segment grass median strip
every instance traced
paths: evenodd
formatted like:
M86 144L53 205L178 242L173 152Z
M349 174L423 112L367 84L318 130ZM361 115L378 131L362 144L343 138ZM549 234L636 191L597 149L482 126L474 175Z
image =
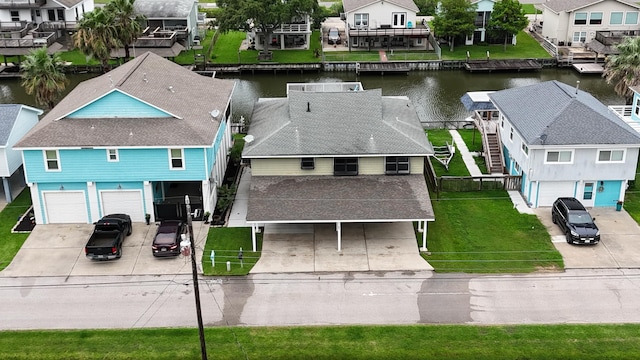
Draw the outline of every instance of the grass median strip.
M14 201L6 206L0 213L0 237L3 241L0 241L0 271L6 268L13 259L29 235L28 233L12 233L11 230L16 224L18 220L28 209L31 205L31 198L28 190L24 190Z
M262 239L262 234L257 234L257 252L252 252L251 228L247 227L212 227L209 232L202 259L203 271L204 275L244 275L248 274L260 257L261 253ZM215 266L212 266L211 255L211 250L215 251ZM238 256L241 247L243 254L242 265ZM231 270L227 271L227 261L230 261Z
M609 325L536 325L490 326L446 325L278 327L222 327L205 329L208 359L216 359L416 359L630 359L640 357L640 324ZM7 331L0 333L0 358L5 359L135 359L198 359L200 352L197 329L175 329L84 330L62 331Z

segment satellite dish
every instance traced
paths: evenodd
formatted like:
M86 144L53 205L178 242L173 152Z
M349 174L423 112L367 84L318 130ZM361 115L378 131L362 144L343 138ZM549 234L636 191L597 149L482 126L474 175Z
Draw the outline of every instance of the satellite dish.
M220 111L217 109L215 109L211 111L210 114L213 118L217 118L220 114Z
M244 139L246 143L250 143L255 139L253 135L246 135L244 138Z

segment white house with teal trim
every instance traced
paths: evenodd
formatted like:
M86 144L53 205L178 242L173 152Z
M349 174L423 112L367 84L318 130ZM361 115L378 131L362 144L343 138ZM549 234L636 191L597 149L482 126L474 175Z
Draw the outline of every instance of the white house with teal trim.
M635 176L640 145L640 134L593 96L575 87L556 81L549 81L533 85L493 92L488 96L500 112L500 133L506 169L510 175L522 175L522 194L532 207L550 206L556 198L565 196L576 197L587 207L614 207L618 201L624 201L625 192L629 180L633 180Z
M212 212L216 202L216 188L221 184L227 165L228 153L232 143L229 122L231 118L231 96L235 85L233 81L204 77L151 53L146 53L107 73L80 84L19 141L16 147L22 150L26 182L30 189L37 223L92 223L108 213L128 213L134 221L145 221L145 214L150 214L152 220L184 216L184 195L189 195L194 208Z
M4 104L0 106L0 176L2 179L2 192L7 203L12 202L14 194L24 186L24 177L22 171L22 157L20 151L13 149L14 144L28 132L31 128L37 124L39 115L44 111L29 106L17 104Z

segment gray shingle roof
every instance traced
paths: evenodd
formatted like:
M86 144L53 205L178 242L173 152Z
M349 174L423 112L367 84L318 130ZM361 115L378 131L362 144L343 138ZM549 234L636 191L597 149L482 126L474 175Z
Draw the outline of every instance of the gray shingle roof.
M332 176L293 176L289 177L257 176L252 177L249 196L247 220L264 222L303 221L316 222L320 221L397 220L431 220L435 218L426 184L422 175L391 176L373 176L336 177Z
M55 0L53 1L63 6L68 9L69 9L83 2L85 0Z
M350 12L371 4L377 3L382 0L342 0L343 6L345 12ZM397 5L404 8L418 12L419 10L418 8L412 0L385 0L389 3Z
M21 108L21 105L15 104L7 104L5 105L0 105L0 146L6 146L12 129L15 123Z
M144 15L149 19L168 18L178 18L183 19L187 18L191 11L195 0L136 0L134 6L137 13Z
M426 137L414 107L408 99L404 98L383 97L380 89L352 92L313 92L291 91L287 98L273 100L261 101L255 104L249 132L256 140L246 144L243 153L244 157L261 157L311 155L315 156L396 154L419 155L429 155L434 152Z
M604 0L549 0L541 4L541 5L548 8L556 13L564 11L571 11L583 8L587 6L602 2ZM630 2L615 0L616 1L636 8L640 8L639 6Z
M234 81L211 78L199 75L157 55L147 52L113 70L108 73L81 83L75 88L36 125L16 146L29 148L93 146L206 146L213 144L220 120L214 120L209 113L215 108L223 113L228 105L235 85ZM92 119L64 118L70 113L100 98L115 89L150 104L176 116L168 118L118 118Z
M575 87L554 80L533 85L504 90L492 93L489 97L522 137L528 145L569 145L592 144L640 144L640 135L598 100L588 93L581 90L576 91ZM544 142L540 139L542 134L546 135Z

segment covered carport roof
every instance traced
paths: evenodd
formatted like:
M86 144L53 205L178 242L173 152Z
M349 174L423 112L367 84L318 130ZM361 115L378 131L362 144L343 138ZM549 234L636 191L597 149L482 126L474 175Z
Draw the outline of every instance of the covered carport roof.
M467 111L492 110L496 109L495 105L491 101L489 95L492 91L479 91L475 92L468 92L463 95L460 100L465 107Z
M415 221L424 220L431 221L435 219L426 184L423 175L390 176L380 175L351 176L258 176L252 177L248 205L247 222L260 223L291 223L300 222L307 223L334 222Z

